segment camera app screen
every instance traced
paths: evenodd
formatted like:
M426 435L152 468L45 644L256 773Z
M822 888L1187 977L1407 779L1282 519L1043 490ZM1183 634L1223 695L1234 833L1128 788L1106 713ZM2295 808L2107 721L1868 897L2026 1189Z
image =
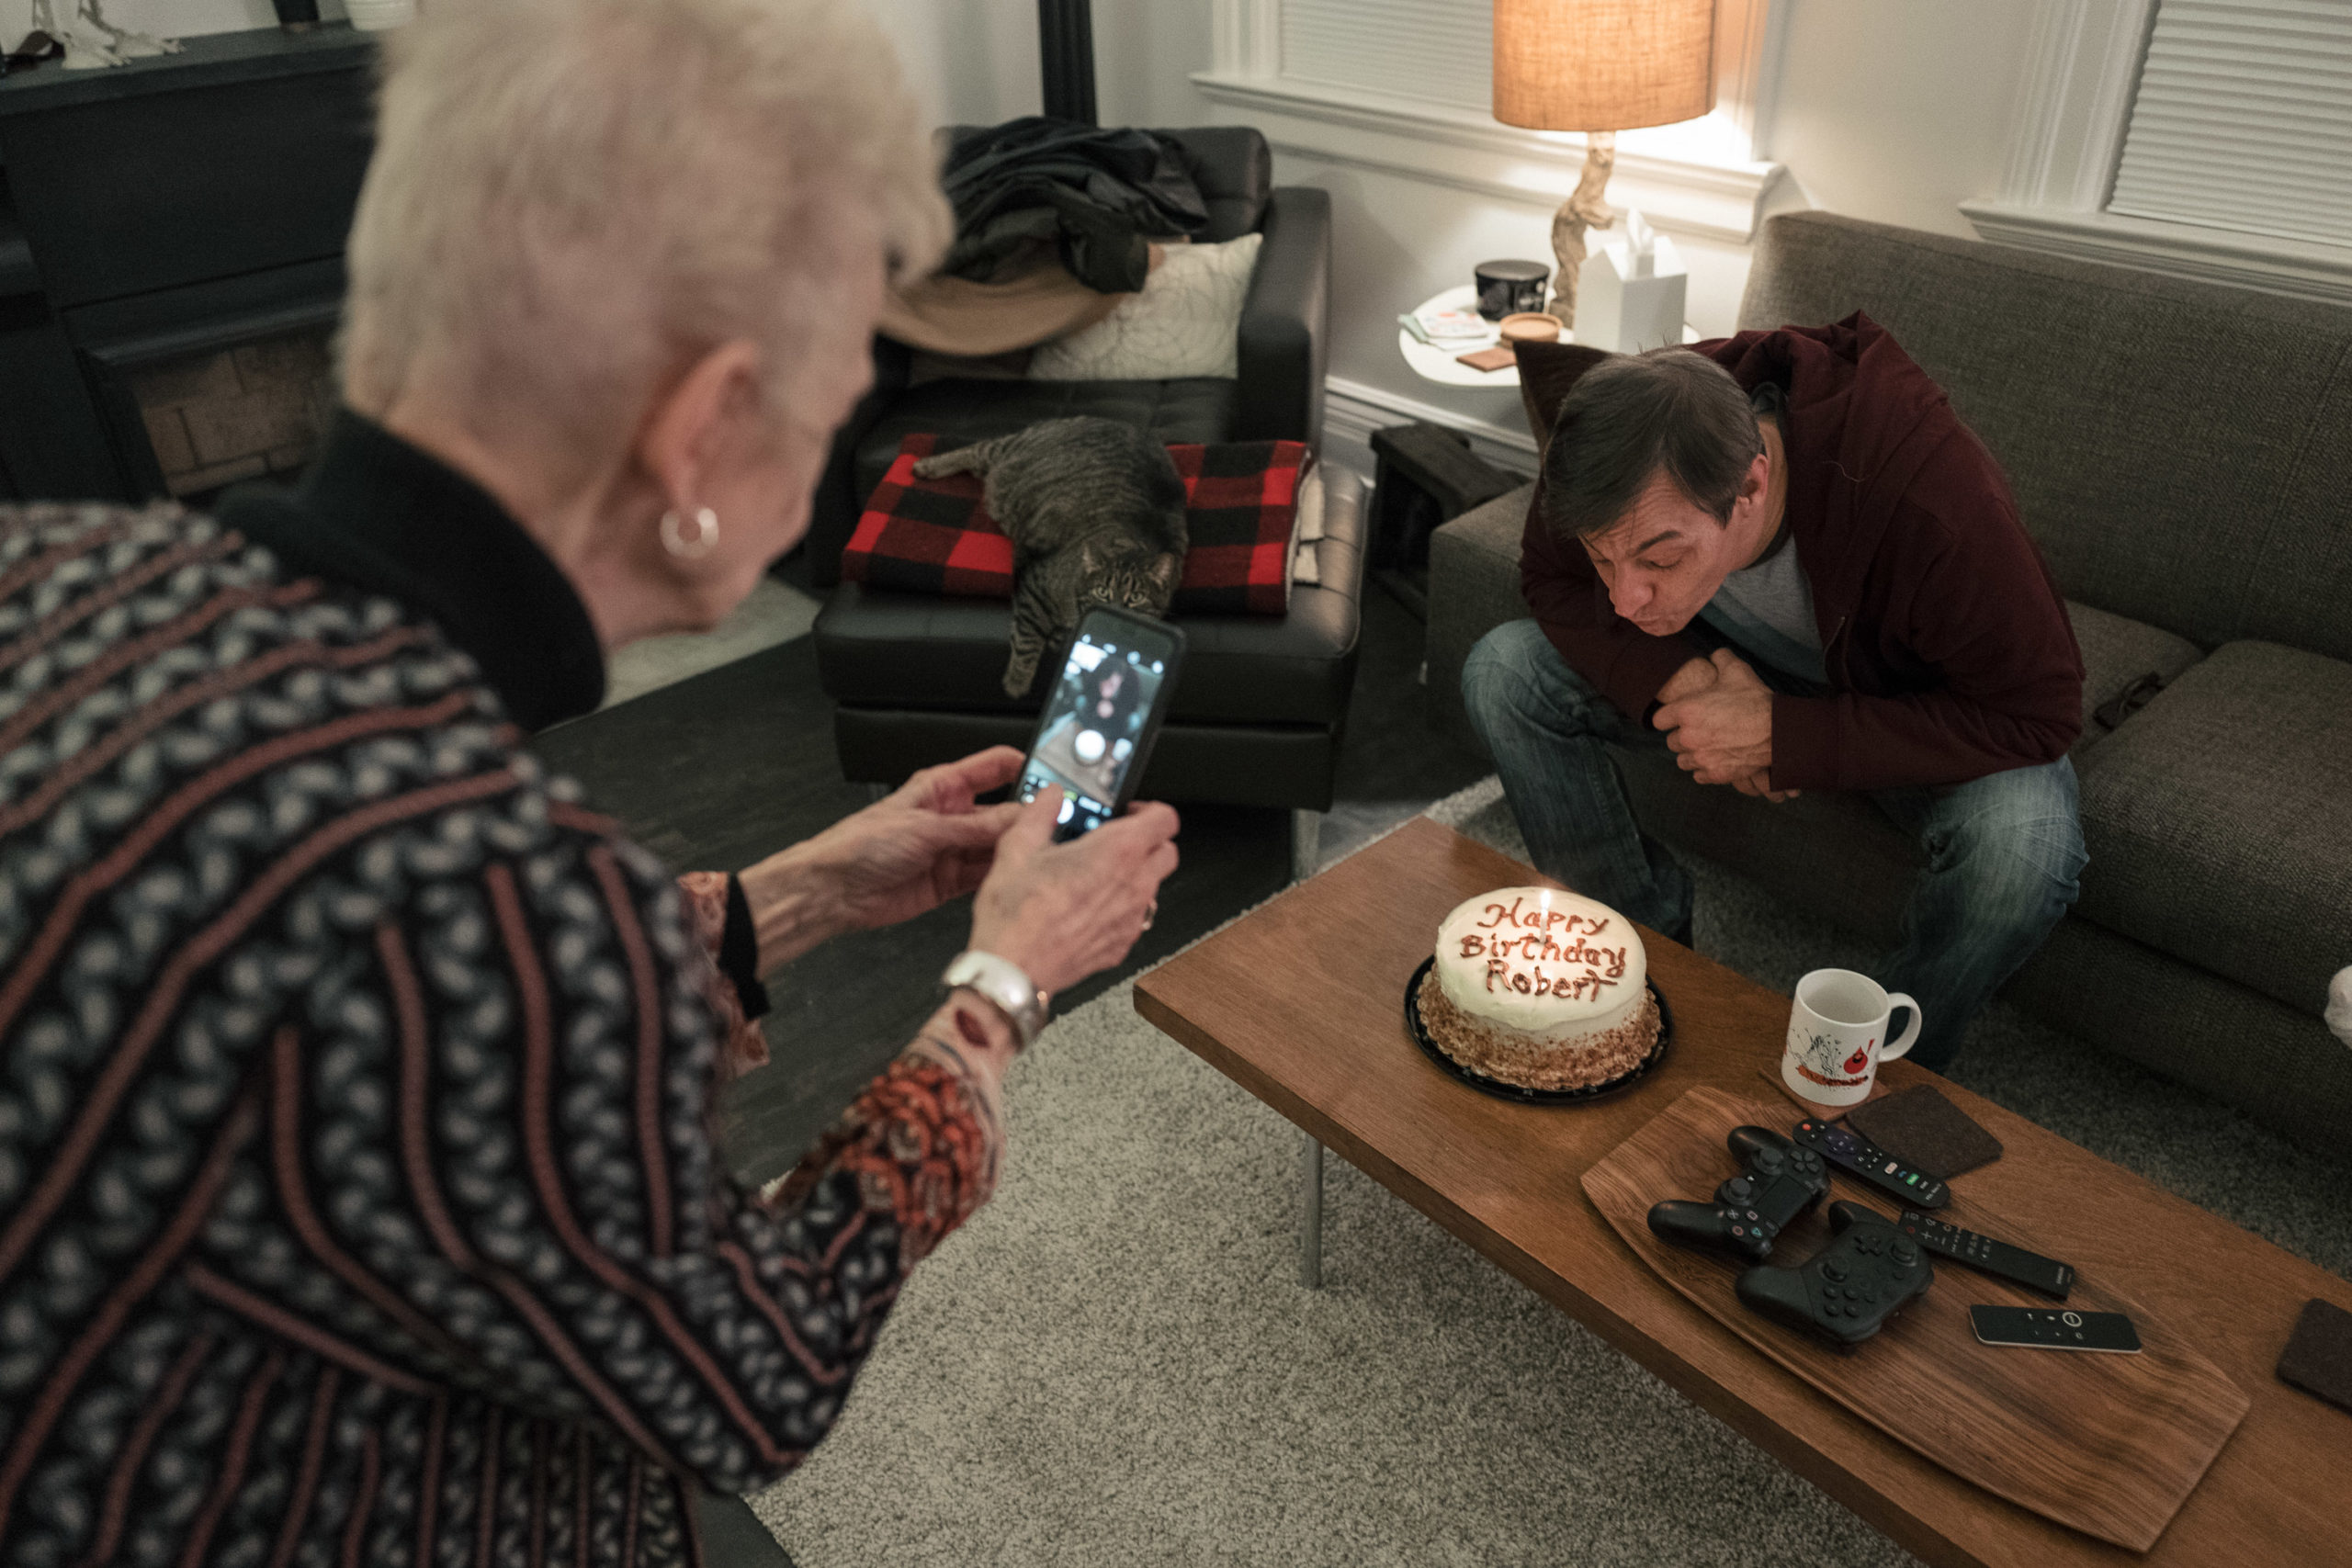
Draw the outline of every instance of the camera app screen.
M1049 701L1042 733L1019 785L1020 799L1030 800L1050 784L1060 784L1066 793L1058 821L1067 829L1087 831L1110 819L1124 775L1137 746L1165 668L1160 658L1134 648L1081 639L1074 644Z

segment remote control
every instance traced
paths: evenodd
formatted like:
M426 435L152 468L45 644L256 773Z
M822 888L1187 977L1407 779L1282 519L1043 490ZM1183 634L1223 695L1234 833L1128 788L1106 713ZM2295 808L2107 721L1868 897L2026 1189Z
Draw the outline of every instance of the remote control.
M1680 1245L1707 1247L1754 1262L1768 1257L1781 1229L1819 1202L1829 1188L1828 1173L1820 1155L1798 1147L1775 1133L1753 1125L1735 1128L1725 1140L1730 1151L1743 1160L1744 1171L1719 1185L1713 1203L1671 1200L1655 1204L1646 1218L1652 1233Z
M2057 1300L2065 1301L2075 1274L2071 1266L1906 1209L1899 1220L1899 1228L1932 1254L2014 1282Z
M1848 1128L1809 1118L1798 1123L1792 1135L1797 1144L1817 1152L1826 1159L1906 1204L1921 1210L1939 1209L1950 1202L1950 1193L1945 1182L1904 1164Z
M1847 1351L1875 1335L1885 1322L1931 1286L1935 1272L1924 1250L1880 1215L1861 1205L1838 1201L1827 1211L1836 1239L1801 1268L1790 1269L1760 1264L1743 1272L1736 1282L1736 1297L1748 1308L1784 1325L1809 1332Z
M1983 1343L1995 1346L2129 1353L2138 1353L2143 1348L2133 1325L2125 1314L1977 1304L1969 1308L1976 1337Z

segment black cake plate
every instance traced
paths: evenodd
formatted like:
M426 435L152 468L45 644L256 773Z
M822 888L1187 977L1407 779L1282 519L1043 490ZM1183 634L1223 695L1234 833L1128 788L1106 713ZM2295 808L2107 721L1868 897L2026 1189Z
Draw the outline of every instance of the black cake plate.
M1404 992L1404 1011L1409 1033L1425 1055L1440 1068L1457 1080L1482 1092L1514 1102L1537 1105L1579 1104L1598 1100L1632 1086L1653 1071L1664 1058L1672 1032L1671 1015L1664 997L1647 976L1644 984L1658 1008L1660 1028L1657 1041L1643 1060L1626 1073L1600 1083L1570 1089L1538 1089L1511 1085L1474 1071L1453 1059L1433 1041L1420 1016L1417 1000L1424 978L1434 966L1434 954L1416 968Z

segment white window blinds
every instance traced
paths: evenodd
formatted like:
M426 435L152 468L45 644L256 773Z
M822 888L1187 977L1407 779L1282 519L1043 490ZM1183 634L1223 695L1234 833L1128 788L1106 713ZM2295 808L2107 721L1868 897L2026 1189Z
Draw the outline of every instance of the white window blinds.
M1281 73L1284 77L1486 111L1492 98L1492 0L1282 0L1280 15Z
M2113 213L2272 236L2352 244L2352 5L2344 0L2160 0L2108 209Z

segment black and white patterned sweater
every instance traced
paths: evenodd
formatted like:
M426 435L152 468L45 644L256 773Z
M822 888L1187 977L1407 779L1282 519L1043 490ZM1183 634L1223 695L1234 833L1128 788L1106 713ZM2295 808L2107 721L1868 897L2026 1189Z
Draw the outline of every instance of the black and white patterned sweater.
M523 728L595 705L603 670L584 611L558 570L481 490L384 432L347 416L301 492L242 501L212 521L167 507L0 507L0 1562L10 1564L663 1563L694 1560L693 1488L743 1492L786 1471L824 1435L909 1265L984 1197L993 1156L961 1085L904 1063L871 1088L780 1209L737 1190L714 1163L707 1120L717 1052L743 1019L712 965L716 934L663 868L519 750Z

